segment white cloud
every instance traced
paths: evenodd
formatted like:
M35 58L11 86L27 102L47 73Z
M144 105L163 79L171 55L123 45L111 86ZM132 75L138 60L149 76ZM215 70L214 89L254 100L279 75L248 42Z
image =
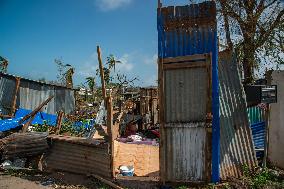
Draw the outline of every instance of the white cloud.
M117 9L122 7L125 6L129 5L132 1L133 0L95 0L95 2L96 6L97 6L103 11L108 11Z
M155 54L151 57L145 57L144 62L145 64L149 65L153 64L156 65L157 64L157 60L158 56L159 55Z
M121 61L121 63L116 64L116 69L119 71L123 72L127 72L132 70L134 66L131 62L133 58L132 55L128 54L125 54L120 58L117 59Z
M78 75L86 78L87 77L91 77L92 75L92 77L96 75L96 71L98 67L97 60L97 54L98 53L94 52L87 61L84 62L80 68L78 68L78 72L75 71L75 73L78 73Z

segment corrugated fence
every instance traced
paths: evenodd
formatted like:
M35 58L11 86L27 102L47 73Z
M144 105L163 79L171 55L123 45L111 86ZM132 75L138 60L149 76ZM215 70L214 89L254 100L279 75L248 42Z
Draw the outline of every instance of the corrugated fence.
M220 136L221 144L221 163L220 161L221 169L221 178L226 179L227 177L234 176L236 177L241 176L243 166L247 165L251 168L256 165L256 161L255 157L254 148L251 131L249 127L249 123L248 116L246 109L246 105L245 96L241 82L237 64L236 59L231 51L224 51L219 54L219 66L220 98L220 116L221 138Z
M265 110L259 107L255 106L256 107L249 107L247 110L249 118L250 123L250 127L252 131L254 145L255 147L256 157L259 158L263 157L264 153L264 143L266 134L265 129Z
M103 143L103 141L97 141L93 139L89 140L83 138L67 136L55 135L50 135L49 138L51 145L50 151L45 155L46 169L49 170L54 170L65 171L80 174L88 175L93 174L98 175L104 178L109 179L112 177L111 162L109 151L109 146L107 143Z
M60 86L48 84L27 79L21 77L20 81L20 85L17 97L16 108L19 108L31 110L35 109L38 105L47 99L48 97L53 95L54 97L45 107L42 111L49 114L56 114L59 110L63 110L66 114L72 112L75 108L75 90L68 88ZM16 89L16 81L15 76L7 74L0 73L0 108L5 115L10 114Z
M215 2L206 2L199 4L194 4L186 6L171 6L158 9L158 22L159 86L159 90L161 102L160 116L161 122L160 133L161 131L160 162L161 180L167 182L175 182L180 181L184 182L195 181L209 181L211 174L211 133L209 128L212 125L206 123L207 113L211 112L211 60L210 53L217 48L216 43L216 20L214 16L216 13Z

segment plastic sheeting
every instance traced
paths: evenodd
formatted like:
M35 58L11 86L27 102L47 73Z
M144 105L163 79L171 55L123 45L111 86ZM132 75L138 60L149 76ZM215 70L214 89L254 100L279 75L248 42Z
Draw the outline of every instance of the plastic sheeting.
M15 117L10 119L0 120L0 131L7 131L15 128L20 126L18 123L22 118L32 112L31 110L22 109L18 109L15 114ZM48 114L43 112L38 112L32 122L33 126L35 124L45 124L45 123L51 126L56 126L57 115Z

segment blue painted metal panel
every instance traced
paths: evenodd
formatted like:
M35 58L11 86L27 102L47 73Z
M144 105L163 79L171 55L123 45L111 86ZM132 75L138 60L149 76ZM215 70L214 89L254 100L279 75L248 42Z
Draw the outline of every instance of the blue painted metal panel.
M218 59L217 36L216 13L216 7L215 2L211 1L198 4L193 4L181 7L167 7L159 9L157 17L158 41L158 55L160 59L171 57L208 53L212 53L212 109L213 117L212 126L213 130L212 137L212 182L218 182L220 177L219 163L220 155L220 119L219 115L218 72ZM191 25L191 20L195 24Z
M214 43L213 44L217 47L212 49L212 110L213 114L212 127L212 182L219 182L220 178L220 167L219 169L220 161L220 125L219 104L219 91L218 70L218 60L217 39L217 31L214 31L214 35L215 37L213 39Z
M264 150L263 152L264 146L266 133L265 128L265 122L263 121L261 122L254 123L250 125L253 137L254 147L255 145L256 154L257 158L259 158L263 157Z
M257 106L253 107L247 108L247 111L250 123L250 127L252 132L256 155L257 158L262 158L264 154L264 143L266 134L265 129L265 110Z

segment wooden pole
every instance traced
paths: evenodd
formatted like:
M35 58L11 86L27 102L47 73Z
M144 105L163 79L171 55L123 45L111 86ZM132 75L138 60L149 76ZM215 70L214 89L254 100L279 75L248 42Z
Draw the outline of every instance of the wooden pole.
M106 90L104 75L103 65L101 55L101 51L99 46L97 46L97 50L98 58L100 73L101 79L102 89L102 93L104 101L106 101ZM106 102L105 103L105 108L106 106Z
M106 100L107 106L107 127L108 139L110 147L110 152L111 164L110 166L111 168L113 178L115 176L114 159L114 149L113 126L113 112L112 101L112 97L110 96L108 96Z
M267 157L268 153L269 137L269 120L270 108L270 104L267 103L266 107L267 107L266 113L265 116L265 133L264 148L264 152L263 165L264 169L267 165Z
M16 106L17 96L19 90L20 82L20 78L19 77L15 77L16 81L16 87L14 96L10 115L12 118L16 110Z

